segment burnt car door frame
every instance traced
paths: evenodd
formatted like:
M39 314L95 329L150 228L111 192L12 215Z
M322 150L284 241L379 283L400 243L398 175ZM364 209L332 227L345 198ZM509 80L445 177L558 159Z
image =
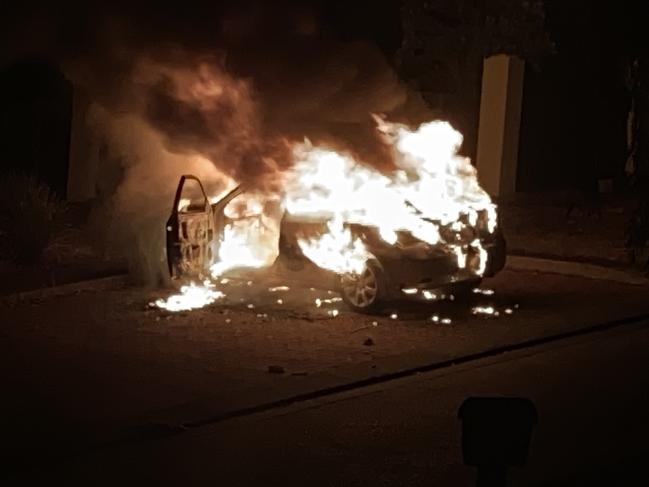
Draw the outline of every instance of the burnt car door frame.
M215 203L211 204L200 179L190 174L181 175L176 191L171 213L166 225L166 241L167 261L169 273L172 279L187 277L201 277L209 272L209 267L218 252L218 247L223 236L223 231L229 220L224 213L224 209L230 201L243 192L243 188L238 185ZM200 189L203 199L202 209L186 211L181 211L179 207L187 180L195 181Z
M166 225L166 240L167 260L169 272L172 279L182 277L198 277L206 271L213 254L214 224L211 205L201 182L197 177L190 175L183 175L180 179L176 190L171 213ZM200 189L203 199L202 209L189 209L181 211L179 207L187 180L195 181Z

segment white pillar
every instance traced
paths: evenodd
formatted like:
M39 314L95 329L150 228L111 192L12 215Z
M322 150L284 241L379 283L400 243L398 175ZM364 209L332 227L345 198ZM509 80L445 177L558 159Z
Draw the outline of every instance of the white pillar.
M90 99L83 90L75 85L73 93L73 106L71 124L68 171L67 196L68 201L86 201L92 199L96 196L96 190L98 163L98 149L88 125L87 117L90 106Z
M478 138L477 159L476 163L481 184L490 195L497 197L511 195L516 189L517 164L524 74L524 62L517 57L505 55L496 55L484 60Z

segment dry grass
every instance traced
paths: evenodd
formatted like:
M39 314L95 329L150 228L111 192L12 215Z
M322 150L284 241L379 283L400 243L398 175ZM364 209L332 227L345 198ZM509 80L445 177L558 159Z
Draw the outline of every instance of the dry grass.
M65 210L65 205L52 191L48 186L33 176L18 174L4 174L0 180L0 246L3 255L14 261L26 264L35 263L40 259L52 236L55 226L55 217Z

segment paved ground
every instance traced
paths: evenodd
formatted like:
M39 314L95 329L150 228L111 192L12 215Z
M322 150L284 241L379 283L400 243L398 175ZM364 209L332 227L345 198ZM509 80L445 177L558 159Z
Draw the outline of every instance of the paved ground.
M475 471L462 464L458 407L470 395L527 397L533 401L540 417L532 438L527 468L509 471L514 486L645 485L649 477L644 466L649 449L645 441L649 432L647 388L649 384L649 321L638 325L527 350L349 392L191 430L177 437L107 449L49 468L35 476L22 476L19 480L49 485L60 482L70 485L116 485L125 482L142 485L219 485L238 486L267 485L360 486L364 485L457 486L473 485Z
M36 302L1 306L4 324L0 333L2 384L6 393L1 406L4 441L1 454L11 470L25 473L51 462L58 462L108 443L127 444L137 438L169 434L181 423L197 424L245 408L309 392L555 334L610 320L649 312L645 287L595 280L536 273L505 271L483 287L496 290L494 296L476 295L470 304L446 301L430 305L401 304L377 318L345 312L337 301L317 308L314 300L336 298L335 294L307 288L283 293L268 291L269 282L231 284L228 288L229 301L189 313L171 314L146 308L147 303L162 292L131 288L99 293L84 293ZM498 318L472 315L471 307L492 305L501 312ZM269 366L282 367L284 374L269 373ZM335 318L327 313L334 308L342 310ZM452 319L451 324L441 324L443 317ZM429 319L435 314L441 319L437 323Z

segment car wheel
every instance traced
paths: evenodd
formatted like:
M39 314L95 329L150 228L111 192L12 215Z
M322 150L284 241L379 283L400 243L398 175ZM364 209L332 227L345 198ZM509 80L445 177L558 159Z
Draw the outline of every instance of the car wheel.
M358 312L369 313L377 311L381 304L385 300L386 292L386 281L384 272L379 262L373 258L367 261L366 266L361 274L345 274L340 276L340 289L341 295L345 303L353 310Z

